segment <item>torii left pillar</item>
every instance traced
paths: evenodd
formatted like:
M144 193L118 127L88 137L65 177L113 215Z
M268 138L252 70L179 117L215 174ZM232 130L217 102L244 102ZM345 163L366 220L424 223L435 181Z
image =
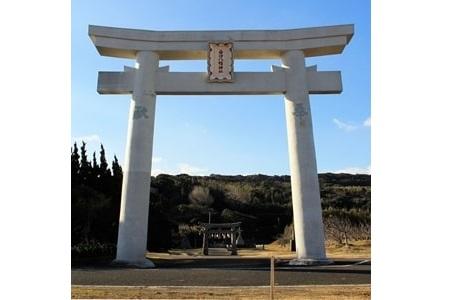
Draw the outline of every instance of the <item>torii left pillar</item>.
M147 239L147 233L152 156L156 98L155 87L155 78L159 63L159 58L156 53L149 51L139 51L136 58L136 67L132 97L129 114L128 133L123 174L123 182L121 200L120 220L117 247L117 253L115 263L145 268L154 267L154 263L145 258Z

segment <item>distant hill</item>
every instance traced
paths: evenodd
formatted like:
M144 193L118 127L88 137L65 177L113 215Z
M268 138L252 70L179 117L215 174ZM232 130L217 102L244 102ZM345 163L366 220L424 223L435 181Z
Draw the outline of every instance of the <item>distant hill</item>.
M270 242L277 238L292 221L292 210L290 180L290 176L242 175L231 176L227 175L193 176L182 174L174 176L161 174L152 179L152 188L149 228L154 233L149 235L149 247L155 246L159 235L157 227L159 222L166 222L166 226L175 231L181 226L193 226L199 222L208 222L208 215L211 211L213 222L242 222L244 238L255 243L263 243ZM370 205L371 179L370 175L335 174L327 173L319 175L322 205L325 216L336 215L357 216L358 219L370 224ZM164 243L162 238L161 248L168 247L169 239Z
M281 237L290 238L289 226L292 222L292 212L290 176L269 176L260 174L244 176L240 175L233 176L213 174L209 176L171 175L161 174L152 178L149 199L148 249L166 249L189 244L194 247L200 246L201 238L196 226L200 222L207 222L210 214L213 222L242 222L243 236L247 244L268 243ZM94 157L90 162L86 153L86 145L84 141L79 149L76 142L71 150L71 230L72 246L77 255L94 255L114 251L118 233L122 178L122 169L115 156L110 168L107 162L104 147L100 148L98 160ZM350 239L370 239L370 217L371 175L335 174L319 174L321 201L327 238L341 243Z

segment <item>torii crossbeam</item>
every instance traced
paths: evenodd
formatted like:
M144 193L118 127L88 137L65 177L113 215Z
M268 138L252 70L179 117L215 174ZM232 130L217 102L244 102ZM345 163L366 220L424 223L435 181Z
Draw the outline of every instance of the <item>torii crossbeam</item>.
M158 68L156 73L155 84L155 95L267 95L284 94L287 90L287 75L286 68L275 66L272 67L273 72L241 72L235 73L235 82L229 83L225 85L221 83L208 83L206 73L198 72L169 72L169 66ZM97 91L101 94L132 94L136 68L125 67L123 72L99 72ZM342 89L341 76L339 71L322 71L318 72L316 66L307 67L307 84L309 94L331 94L340 93Z
M334 94L343 91L340 71L318 71L316 66L306 67L304 58L325 55L340 54L353 36L353 25L332 26L285 30L184 31L156 31L89 26L89 34L100 55L136 59L136 68L126 67L123 72L99 72L97 91L101 94L132 94L130 109L128 134L123 175L120 221L116 262L143 267L154 267L153 263L145 259L153 136L156 95L284 95L287 127L295 237L297 258L289 262L294 265L323 264L329 263L325 253L323 224L309 98L309 94ZM272 66L272 72L233 72L233 59L275 59L281 59L283 66ZM192 59L208 59L208 72L170 72L168 66L159 68L159 60L187 60ZM221 82L221 78L228 79Z

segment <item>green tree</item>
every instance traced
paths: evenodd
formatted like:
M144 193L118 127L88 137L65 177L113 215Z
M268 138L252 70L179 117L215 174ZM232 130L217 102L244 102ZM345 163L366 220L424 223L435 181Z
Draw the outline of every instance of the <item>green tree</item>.
M86 183L88 180L89 179L92 168L91 163L88 161L86 148L86 144L83 140L82 142L82 146L80 147L81 153L80 168L80 172L81 182Z
M100 175L103 177L109 177L111 176L111 172L108 167L108 163L107 163L105 151L103 145L104 144L101 144L100 157ZM117 159L116 156L115 159Z
M92 169L92 173L94 178L99 177L100 173L100 167L97 162L96 156L96 152L94 150L93 154Z
M102 240L102 236L94 234L95 229L99 228L93 228L93 224L97 217L101 219L105 207L108 205L109 199L107 196L86 185L82 185L72 190L72 217L75 211L78 212L76 220L72 220L72 230L73 240L75 235L87 242L92 239ZM104 231L100 233L104 235Z
M90 181L89 185L93 187L95 189L99 191L104 192L105 188L103 185L104 184L101 179L100 168L98 164L96 156L96 152L94 150L93 154L92 167L90 175Z
M114 155L114 159L112 163L112 169L113 175L115 178L119 178L121 179L123 175L122 169L120 165L116 156L117 155Z
M72 185L73 185L79 181L80 164L79 160L80 158L80 156L78 152L78 148L76 142L75 142L73 147L71 150L71 175Z

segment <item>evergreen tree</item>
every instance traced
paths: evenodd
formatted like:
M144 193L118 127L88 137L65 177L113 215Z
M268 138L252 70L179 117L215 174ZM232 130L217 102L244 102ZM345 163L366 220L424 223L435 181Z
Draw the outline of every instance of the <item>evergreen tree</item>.
M123 174L121 166L120 166L117 158L115 154L114 156L114 159L112 163L112 168L113 176L116 178L122 178Z
M98 180L101 175L100 174L100 167L97 162L96 156L96 152L94 150L93 156L92 167L92 171L91 175L93 187L97 189L98 189Z
M120 214L121 199L122 181L123 175L121 166L120 166L117 158L114 154L114 159L112 162L112 171L113 175L111 178L111 187L110 191L112 196L112 212L111 217L112 225L111 230L115 233L114 237L114 241L116 241L117 237L119 222L118 222Z
M72 185L77 182L79 181L80 163L79 161L80 157L79 153L78 152L78 148L76 143L75 141L74 146L71 150L71 175Z
M100 175L103 177L109 177L111 176L111 172L108 167L108 163L107 162L104 148L102 144L101 143L100 158Z
M93 155L93 164L92 162L93 169L100 169L100 168L97 162L96 157L96 153L94 150Z
M91 164L88 160L87 157L86 148L86 144L83 140L82 142L82 146L80 148L81 152L80 171L81 182L86 183L88 180L92 169Z

